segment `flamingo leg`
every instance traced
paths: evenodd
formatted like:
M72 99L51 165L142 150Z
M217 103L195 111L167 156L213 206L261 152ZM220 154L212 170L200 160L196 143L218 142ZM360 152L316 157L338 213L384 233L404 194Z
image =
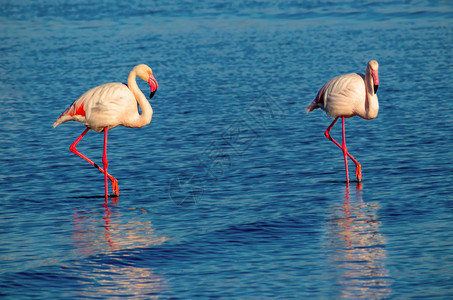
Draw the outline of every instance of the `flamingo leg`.
M345 163L346 174L347 182L349 182L348 168L347 161L347 156L355 163L356 167L356 177L359 182L361 181L362 176L360 163L347 151L345 139L345 121L343 116L342 119L343 126L342 135L342 144L344 145L341 145L334 139L330 136L330 131L334 125L337 121L339 117L337 117L330 125L325 132L325 136L341 149L342 149L344 155Z
M343 116L342 119L342 146L341 148L343 152L344 157L346 176L346 180L348 184L349 182L349 174L348 169L347 154L348 154L346 145L345 134L345 120Z
M104 129L104 143L103 156L103 160L102 158L104 169L105 187L105 196L107 202L108 196L108 178L107 174L108 174L107 170L108 166L107 153L107 135L108 129L106 126Z
M70 151L87 161L101 172L111 180L112 185L112 189L115 196L119 196L119 191L117 179L111 175L106 172L103 171L105 170L95 163L90 159L81 153L76 149L76 146L89 130L89 128L86 128L84 132L72 143L70 147ZM105 150L104 150L106 153L106 133L104 138L105 138L104 144Z

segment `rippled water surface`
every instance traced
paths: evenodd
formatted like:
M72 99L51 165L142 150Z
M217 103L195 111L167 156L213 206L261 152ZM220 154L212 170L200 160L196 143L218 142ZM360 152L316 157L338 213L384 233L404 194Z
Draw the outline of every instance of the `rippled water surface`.
M95 4L82 1L19 1L0 2L0 257L0 298L13 299L103 298L121 296L143 299L155 298L296 299L394 299L422 297L441 299L453 298L453 175L452 28L453 6L451 1L409 1L405 3L361 1L265 2L238 1L201 3L189 1L111 1ZM61 112L85 90L107 82L126 81L129 70L140 62L151 66L160 88L151 102L154 112L152 123L141 129L117 128L109 133L109 171L118 178L121 195L103 206L103 175L67 149L85 128L79 123L67 123L53 130L52 125ZM346 185L342 153L322 135L331 121L321 110L307 114L303 111L325 81L337 75L352 72L364 72L369 59L380 61L379 116L370 122L356 117L346 121L347 148L363 165L363 182ZM101 164L103 135L90 131L77 148ZM342 136L340 123L331 132L336 138ZM148 93L145 81L139 86Z

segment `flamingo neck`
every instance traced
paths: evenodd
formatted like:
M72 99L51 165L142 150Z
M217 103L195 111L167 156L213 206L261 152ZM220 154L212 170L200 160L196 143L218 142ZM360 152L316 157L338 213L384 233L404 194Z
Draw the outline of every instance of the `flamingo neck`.
M139 105L143 113L138 114L137 118L128 124L127 123L127 127L142 127L150 123L153 115L153 110L149 102L146 97L139 88L136 81L137 74L134 68L130 73L128 77L127 84L129 89L130 89Z
M365 78L366 93L365 110L365 119L373 119L377 117L379 108L378 98L374 90L373 77L372 79L370 68L368 67L366 71Z

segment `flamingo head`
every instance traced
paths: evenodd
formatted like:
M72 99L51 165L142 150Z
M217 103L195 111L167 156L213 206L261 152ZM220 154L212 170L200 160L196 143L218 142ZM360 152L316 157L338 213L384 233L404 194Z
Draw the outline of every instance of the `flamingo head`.
M368 68L370 71L371 76L373 81L373 88L375 95L377 91L379 86L379 81L378 70L379 66L377 61L373 60L371 60L368 64Z
M152 70L150 67L144 64L140 64L135 67L134 68L136 75L142 79L142 80L147 81L149 85L151 90L150 99L154 96L155 93L158 88L158 84L156 79L154 78Z
M154 77L151 70L151 72L148 75L148 83L150 87L151 90L149 98L153 98L154 95L158 88L158 84L156 79Z

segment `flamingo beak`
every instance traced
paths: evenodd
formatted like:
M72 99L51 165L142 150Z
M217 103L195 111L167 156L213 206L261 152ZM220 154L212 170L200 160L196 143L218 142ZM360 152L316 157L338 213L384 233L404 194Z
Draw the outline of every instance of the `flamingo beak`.
M157 81L152 74L150 72L148 81L151 91L149 98L153 98L154 94L155 94L157 89L158 89L158 85Z
M374 93L376 94L377 91L379 86L379 83L378 70L371 70L371 74L373 79Z

